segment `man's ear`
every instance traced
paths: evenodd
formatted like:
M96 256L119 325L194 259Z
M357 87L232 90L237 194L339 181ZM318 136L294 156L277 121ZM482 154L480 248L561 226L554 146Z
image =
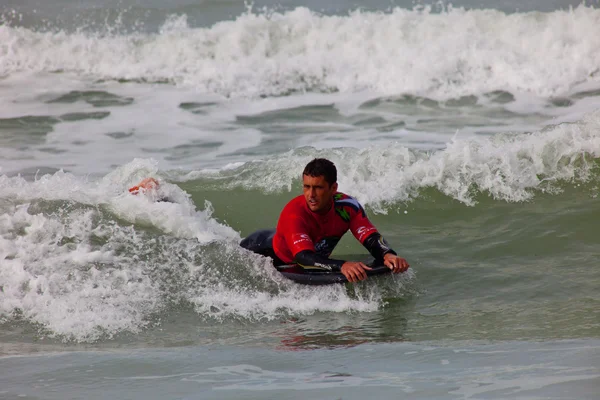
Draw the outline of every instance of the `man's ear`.
M333 191L336 192L337 192L338 188L338 184L336 181L332 186Z

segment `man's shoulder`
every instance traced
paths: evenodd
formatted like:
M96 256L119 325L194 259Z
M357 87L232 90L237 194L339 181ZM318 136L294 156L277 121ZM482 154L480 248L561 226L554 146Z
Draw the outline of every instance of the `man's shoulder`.
M348 206L357 211L363 210L361 205L356 198L353 197L341 192L337 192L334 196L334 203L336 207L341 207Z
M358 200L353 197L341 192L337 192L334 196L334 205L335 211L344 221L348 222L355 217L359 215L365 217L366 215L364 210Z

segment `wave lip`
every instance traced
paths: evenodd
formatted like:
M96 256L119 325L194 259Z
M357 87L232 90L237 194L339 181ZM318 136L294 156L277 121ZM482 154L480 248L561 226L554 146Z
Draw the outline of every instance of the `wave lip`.
M173 178L184 181L200 180L205 187L231 190L240 187L246 190L261 190L265 192L292 190L307 162L314 157L328 157L337 165L340 190L356 197L361 203L377 212L384 213L398 204L419 199L423 190L433 188L446 196L468 205L475 205L480 194L486 194L496 200L511 202L529 201L539 193L556 193L561 191L561 185L566 182L584 183L599 178L598 161L600 154L600 112L596 111L577 122L546 126L543 130L524 134L499 134L491 136L455 136L444 149L432 151L413 150L399 144L377 145L362 149L344 148L317 150L313 148L301 148L263 160L228 166L220 170L207 170L193 171Z

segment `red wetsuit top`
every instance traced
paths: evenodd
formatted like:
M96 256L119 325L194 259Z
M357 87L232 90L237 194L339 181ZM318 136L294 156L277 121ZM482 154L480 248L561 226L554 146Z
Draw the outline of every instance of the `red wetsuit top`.
M273 239L273 248L276 256L286 263L292 263L298 253L305 250L311 250L325 257L329 257L338 242L349 229L361 244L371 235L377 231L367 217L363 208L356 199L343 193L337 192L334 196L334 204L326 214L319 214L310 210L303 195L294 198L282 210Z

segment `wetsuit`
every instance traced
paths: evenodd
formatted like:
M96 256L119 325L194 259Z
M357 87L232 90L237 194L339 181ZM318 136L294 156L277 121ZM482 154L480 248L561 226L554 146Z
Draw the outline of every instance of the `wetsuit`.
M381 260L386 253L396 254L389 246L368 219L363 208L355 198L339 192L334 195L334 205L324 214L319 214L311 211L306 203L305 197L301 195L291 200L284 208L280 216L276 231L265 230L256 232L242 241L241 246L256 252L273 258L275 266L286 264L298 264L306 268L317 268L335 271L340 271L345 261L341 260L329 259L330 255L341 238L349 230L359 240L376 259Z

